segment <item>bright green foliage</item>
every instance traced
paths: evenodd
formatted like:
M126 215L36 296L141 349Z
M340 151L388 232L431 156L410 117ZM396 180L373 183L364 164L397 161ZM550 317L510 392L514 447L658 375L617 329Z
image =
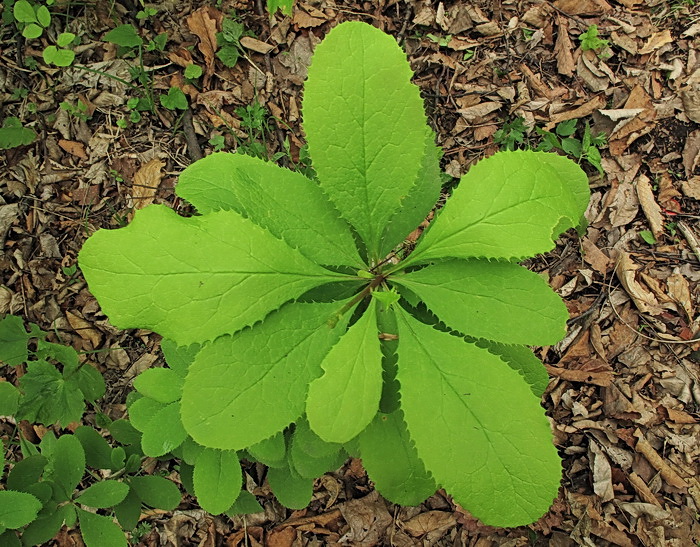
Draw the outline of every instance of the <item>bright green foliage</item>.
M50 26L51 22L51 16L49 10L45 5L37 4L33 4L26 0L18 0L14 3L13 10L13 14L16 22L21 29L23 37L27 39L33 39L38 38L43 34L44 30Z
M581 48L583 51L590 50L599 50L609 46L608 40L600 38L598 28L596 24L592 24L577 38L581 43Z
M292 15L293 0L267 0L267 5L266 3L268 13L272 16L279 10L285 15L290 16Z
M0 531L4 529L14 529L21 528L35 519L37 514L41 507L40 501L32 495L27 493L8 490L0 491Z
M36 132L30 128L24 127L19 119L15 117L6 117L0 130L0 150L4 150L30 144L36 140L37 136Z
M222 513L231 507L240 493L243 479L238 457L236 451L205 448L197 457L194 467L194 489L199 503L202 508L215 515Z
M174 86L169 89L168 93L160 96L160 101L161 105L170 110L186 110L188 107L188 101L183 91L179 88Z
M419 225L438 199L440 184L439 157L403 52L390 37L364 23L344 23L335 28L317 47L304 94L305 128L318 182L242 154L215 154L190 166L183 174L176 193L193 203L199 214L185 219L160 205L142 209L126 229L97 231L86 243L78 260L92 291L117 327L153 329L170 339L162 344L171 368L145 372L135 383L139 393L130 400L129 413L145 453L158 457L170 451L182 458L181 481L212 511L236 514L247 501L236 502L241 480L235 461L244 456L268 464L268 482L282 504L296 509L309 504L314 478L340 466L349 453L360 453L380 492L398 503L417 504L440 486L486 524L511 526L533 522L546 511L559 490L560 464L540 399L548 381L545 369L524 344L552 344L565 334L566 309L543 280L516 264L519 259L553 249L556 236L581 222L589 197L587 177L573 161L557 155L531 151L505 152L480 161L467 173L411 253L401 242Z

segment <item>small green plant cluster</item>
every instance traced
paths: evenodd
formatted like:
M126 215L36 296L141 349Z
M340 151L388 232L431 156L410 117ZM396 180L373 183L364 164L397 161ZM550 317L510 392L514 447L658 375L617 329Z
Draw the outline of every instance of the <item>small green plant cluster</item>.
M13 6L12 13L15 24L25 39L39 39L51 25L52 21L51 14L47 6L54 2L38 3L32 3L27 0L17 0ZM55 45L49 45L44 48L42 55L45 63L61 67L71 66L75 58L75 53L70 47L77 38L75 34L68 32L63 32L57 36Z
M493 134L494 143L500 146L502 150L515 150L521 148L547 152L554 151L560 151L580 162L585 161L592 166L602 175L603 173L600 149L607 145L607 137L601 133L595 136L591 132L590 125L586 122L583 128L583 132L580 138L575 136L579 120L575 119L565 121L558 124L553 132L536 127L534 132L540 139L529 139L528 134L528 128L521 116L507 122Z
M36 140L37 136L36 132L31 128L23 126L21 120L16 117L6 117L0 130L0 150L4 150L26 145L30 144Z
M598 57L605 59L611 55L609 48L610 44L607 39L600 38L598 28L596 24L591 24L578 38L580 45L582 51L594 51Z
M289 508L304 508L312 498L313 478L338 467L348 455L361 458L378 491L393 502L416 506L441 486L474 515L490 525L513 526L533 522L548 509L560 486L561 465L540 400L548 381L546 370L527 345L553 344L564 336L568 310L543 279L517 264L524 258L552 250L556 235L581 223L589 198L588 178L576 163L560 155L531 150L502 152L474 164L415 245L405 241L434 207L441 193L440 156L405 54L393 38L365 23L353 22L336 26L316 48L303 95L304 127L317 181L246 154L215 153L191 165L181 175L175 192L199 213L186 219L162 204L145 207L124 229L96 231L84 244L78 260L89 286L113 324L121 328L147 328L163 335L168 368L150 369L138 377L127 407L146 456L179 456L183 485L191 484L203 508L215 514L249 504L238 463L243 458L268 465L267 481L280 501Z
M141 435L125 420L112 421L98 412L98 420L111 438L111 443L93 427L79 426L71 433L56 435L53 431L82 420L87 402L93 405L105 393L105 385L101 374L87 362L81 362L78 353L71 347L46 341L47 334L32 323L30 332L26 332L21 318L9 315L0 320L0 366L26 368L16 387L8 381L0 382L0 415L9 416L17 423L21 420L42 424L50 428L36 446L23 437L18 428L2 447L0 474L6 489L0 491L0 544L5 545L40 545L52 539L64 525L71 527L79 525L85 544L91 547L127 545L124 532L136 528L143 504L171 511L179 504L181 496L177 485L162 477L141 474ZM4 476L5 464L10 464L9 472Z

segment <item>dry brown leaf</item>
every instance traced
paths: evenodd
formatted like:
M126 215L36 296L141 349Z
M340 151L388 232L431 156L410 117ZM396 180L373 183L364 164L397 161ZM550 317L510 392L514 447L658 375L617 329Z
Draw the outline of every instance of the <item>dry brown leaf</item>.
M644 456L647 460L661 475L664 480L670 485L676 488L688 488L687 482L675 472L649 443L644 436L640 429L634 431L634 436L638 439L634 449Z
M141 209L153 203L156 194L160 185L162 177L161 169L166 165L160 159L153 159L140 167L138 171L134 174L132 189L132 196L133 203L132 207L136 209Z
M681 182L681 188L684 195L693 199L700 200L700 176L696 175L686 180Z
M583 118L605 106L606 102L605 97L598 95L575 109L563 112L560 112L551 116L550 121L545 125L545 129L550 130L557 124L561 122L573 119Z
M245 48L262 54L266 54L275 49L275 46L248 36L245 36L240 38L240 44Z
M198 48L203 55L205 60L205 73L203 81L204 89L208 86L209 81L215 70L215 53L218 48L218 44L216 38L216 34L220 26L222 18L222 13L211 6L205 6L195 11L187 18L186 22L190 32L199 38Z
M611 192L614 192L609 207L609 219L612 227L617 227L626 225L636 218L639 208L639 202L633 185L628 183L624 183L614 186Z
M592 266L595 270L604 275L607 273L611 263L611 259L604 253L593 243L587 238L583 238L581 241L584 254L583 255L584 261Z
M628 477L630 483L643 501L647 503L651 503L656 505L660 507L660 504L649 487L637 473L631 472Z
M100 347L102 338L100 333L95 329L92 326L89 322L70 311L66 311L66 317L73 330L83 339L89 341L93 349L96 349Z
M685 313L686 319L688 322L692 322L694 317L694 308L688 281L680 272L675 271L667 278L666 282L669 296L676 302Z
M456 525L457 521L452 513L444 511L433 510L421 513L410 519L403 524L403 529L414 537L420 537L433 531L450 528Z
M502 103L493 101L488 101L469 107L456 110L465 120L470 122L483 117L501 108Z
M274 529L268 532L265 538L265 545L269 547L293 547L294 544L297 538L297 532L294 528L287 526Z
M611 11L612 7L604 0L557 0L553 3L555 8L569 15L589 15L593 16L598 15L602 15Z
M660 207L655 200L649 178L645 175L640 175L635 185L637 195L644 214L648 221L654 237L658 240L663 236L664 230L663 218Z
M569 28L566 19L558 15L557 20L558 32L554 50L556 57L558 73L570 77L574 74L575 64L573 54L574 47L569 36Z
M589 444L589 451L591 463L593 479L593 489L595 494L600 497L602 502L611 501L614 497L610 462L608 460L607 456L596 442L592 441Z
M311 28L320 26L328 20L328 17L322 11L304 3L301 3L296 6L300 9L295 9L293 19L293 24L301 28Z
M671 35L670 30L667 29L660 32L656 32L652 34L644 45L638 52L641 56L642 55L648 54L661 47L669 43L673 42L673 38Z
M613 377L613 373L609 366L600 359L589 359L583 369L571 369L553 366L549 365L545 365L550 375L555 376L568 381L590 384L606 387L612 383Z
M86 152L85 146L86 145L80 142L62 139L58 140L58 144L63 150L76 157L83 160L87 160L88 156Z
M682 154L682 160L684 168L685 168L686 176L690 177L700 162L700 130L696 130L689 134L686 140Z
M679 92L686 116L692 121L700 124L700 83L696 82L684 87Z
M354 545L379 543L384 536L388 527L392 525L393 519L386 507L385 503L380 497L376 490L362 498L351 500L342 504L338 507L349 526L350 530L342 537L340 542Z
M620 126L609 136L610 146L610 152L615 156L621 155L632 142L651 131L655 125L656 111L650 97L642 87L638 85L632 89L623 109L643 109L643 111L621 127Z
M188 50L183 47L180 47L172 51L168 54L168 59L172 62L184 68L191 64L195 63L194 62L193 58L189 50Z
M636 278L636 274L639 268L632 260L629 254L624 251L618 251L618 255L615 272L622 285L627 293L633 301L636 307L643 313L648 313L652 315L658 315L664 311L654 296L653 293L639 283Z
M577 75L586 85L594 93L600 92L606 90L610 85L610 78L596 66L602 62L596 58L594 52L590 51L583 51L578 57L576 68Z

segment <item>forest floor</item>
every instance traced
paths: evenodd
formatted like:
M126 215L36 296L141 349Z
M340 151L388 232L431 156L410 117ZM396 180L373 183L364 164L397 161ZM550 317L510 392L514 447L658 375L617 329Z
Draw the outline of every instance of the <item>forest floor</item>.
M40 136L35 142L0 153L0 314L13 313L53 333L80 351L105 350L88 355L108 381L108 393L100 403L102 411L116 419L125 415L125 397L136 374L161 362L160 337L148 331L120 331L109 324L75 266L79 248L94 229L125 226L136 209L157 202L183 209L173 191L179 173L193 161L218 149L256 154L300 170L308 167L300 116L301 89L314 46L340 21L363 20L396 37L407 53L444 155L443 169L458 178L473 162L504 147L535 147L548 139L580 162L589 175L592 194L586 234L563 236L554 252L526 262L528 267L547 276L572 313L567 337L556 346L536 349L552 376L544 400L564 466L562 488L550 512L532 526L501 530L482 525L440 491L418 507L398 507L383 500L373 489L357 459L317 481L313 503L305 510L291 512L274 501L262 476L249 476L247 483L266 511L243 518L210 517L187 497L175 512L147 516L152 528L141 540L146 545L412 545L527 546L696 546L700 540L700 328L698 292L700 277L700 7L692 0L557 0L395 1L364 2L321 0L295 3L292 16L268 16L260 2L166 0L138 18L142 6L130 0L56 1L51 7L55 28L40 39L24 40L11 22L0 27L0 118L15 116ZM45 65L41 53L53 40L53 31L72 31L79 38L72 67ZM151 46L140 59L103 39L108 30L127 23ZM216 35L226 20L240 23L246 34L231 42L239 60L229 68L216 56ZM161 99L172 87L183 91L184 109ZM62 545L80 544L80 536L65 528L56 540ZM36 425L23 433L38 440L47 429ZM153 109L140 110L138 99L155 98ZM191 63L203 68L201 77L184 70Z

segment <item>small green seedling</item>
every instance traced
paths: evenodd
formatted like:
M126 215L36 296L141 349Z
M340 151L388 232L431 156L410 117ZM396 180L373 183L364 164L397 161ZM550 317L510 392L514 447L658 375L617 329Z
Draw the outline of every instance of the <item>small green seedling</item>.
M203 75L203 70L201 66L194 64L190 64L185 67L184 74L185 78L189 81L193 81L198 79Z
M274 15L278 10L282 12L283 15L292 16L293 0L267 0L266 6L268 12L270 16Z
M222 31L216 33L216 37L219 48L216 53L217 58L219 58L226 67L231 67L235 66L239 58L244 54L244 50L240 43L240 39L244 36L251 35L244 28L243 24L230 17L222 19Z
M6 117L0 130L0 150L5 150L30 144L36 140L37 134L33 129L23 126L21 120L16 117Z
M170 110L186 110L188 107L188 102L184 92L179 88L174 86L169 89L168 93L160 96L160 101L161 105Z
M520 145L524 144L527 127L525 121L522 117L518 117L505 123L502 128L498 129L493 136L494 143L500 146L501 150L512 151L517 149Z
M68 48L74 41L76 37L75 34L68 32L63 32L57 38L56 45L50 45L45 48L42 54L45 63L61 67L66 67L71 65L75 58L75 52Z
M445 47L449 44L452 39L452 35L438 36L431 34L427 34L426 37L434 43L438 44L441 47Z
M599 32L596 24L591 24L585 32L581 34L577 39L581 42L580 46L583 51L591 50L597 52L601 51L609 46L609 41L599 37Z
M40 37L43 33L51 24L51 16L47 7L42 4L33 4L26 0L18 0L14 3L13 10L14 19L21 30L22 36L27 39L35 39Z
M580 224L590 196L587 176L575 162L559 155L533 151L502 152L473 165L415 245L403 243L434 207L441 193L440 156L406 57L394 39L369 25L353 21L336 26L316 48L303 95L304 128L318 181L245 154L215 153L191 165L181 175L176 192L199 212L186 219L162 204L140 209L125 229L96 231L80 251L79 263L90 288L113 324L121 328L148 328L163 335L168 367L147 370L134 381L137 392L128 405L132 423L142 434L143 453L156 459L170 452L180 458L182 483L191 485L203 508L213 513L240 511L248 502L238 461L242 458L267 464L269 486L284 506L303 509L311 500L314 478L339 467L349 454L360 458L381 495L402 505L418 505L440 486L486 525L515 526L535 522L549 507L560 489L561 464L540 399L549 380L545 368L527 346L554 344L565 335L568 312L543 278L517 264L524 258L553 250L556 235Z

